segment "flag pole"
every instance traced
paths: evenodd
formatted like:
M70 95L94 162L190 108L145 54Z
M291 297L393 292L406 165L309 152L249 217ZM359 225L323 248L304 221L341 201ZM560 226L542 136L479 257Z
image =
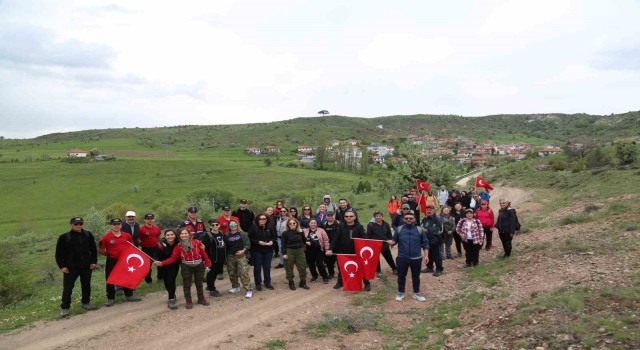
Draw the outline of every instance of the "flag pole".
M125 241L129 244L146 256L153 262L157 261L156 260L144 252L139 248L130 242L129 241Z

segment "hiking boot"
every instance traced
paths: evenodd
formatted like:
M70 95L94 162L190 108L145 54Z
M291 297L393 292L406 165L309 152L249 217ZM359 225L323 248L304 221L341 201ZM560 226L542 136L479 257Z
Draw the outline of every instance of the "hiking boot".
M270 290L274 290L274 287L270 284L265 284L265 288L269 289Z
M323 278L323 282L324 284L328 284L329 282L329 278L327 277L328 278Z
M186 304L186 309L192 309L193 307L193 303L191 301L187 301Z
M396 298L395 296L395 300L399 302L403 301L403 300L405 297L405 293L399 293L401 292L397 293Z
M81 305L82 308L89 311L96 310L97 308L93 305L89 303L86 303Z
M392 272L393 275L398 275L398 270L397 269L393 269Z
M413 293L412 298L418 301L419 302L425 302L426 300L426 298L424 296L419 293Z
M364 286L363 290L368 292L371 291L371 287L370 283L365 283Z
M309 290L311 288L307 286L306 281L307 280L301 280L299 284L299 287L305 289L305 290Z
M240 292L240 288L238 287L234 287L236 288L232 288L228 290L230 294L231 293L234 294Z
M115 286L115 290L116 296L120 296L124 295L124 292L121 286Z
M170 308L172 310L176 310L177 308L177 306L176 299L169 299L168 302L168 308Z
M255 289L258 291L262 291L263 289L261 285L256 285Z
M69 316L70 311L67 307L67 309L61 309L60 316L61 318L65 318L65 317Z
M134 296L128 296L127 298L126 296L126 301L131 302L137 302L141 301L141 298Z
M290 280L289 282L289 286L290 290L296 290L296 288L295 284L293 280Z
M282 264L277 264L279 265L275 266L275 269L283 268L285 266Z
M443 273L443 271L435 271L433 274L433 276L437 277L442 275Z
M219 280L224 280L224 273L222 273L218 275L217 278Z
M211 297L220 297L222 296L219 291L215 290L212 291L210 291L209 294Z
M312 282L316 282L318 280L318 276L315 276L311 278L310 281Z
M335 274L333 273L329 273L328 276L329 279L335 278L334 277Z
M106 307L110 307L114 305L115 301L114 299L107 299L107 300L105 304Z
M339 289L343 288L343 284L341 283L336 283L333 287L333 289Z
M198 300L197 303L201 305L206 306L210 305L210 304L206 299L202 298Z
M247 290L245 296L245 298L252 298L253 293L252 290Z
M421 273L433 273L434 271L434 269L432 268L427 267L423 269L422 268Z

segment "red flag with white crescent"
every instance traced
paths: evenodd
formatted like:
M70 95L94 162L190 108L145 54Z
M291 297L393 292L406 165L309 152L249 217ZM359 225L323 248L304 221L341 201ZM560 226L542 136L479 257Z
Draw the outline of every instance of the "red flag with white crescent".
M417 189L420 191L429 191L430 189L430 183L422 181L418 179L417 178L416 183Z
M108 277L106 283L116 285L131 289L135 289L140 284L151 268L151 259L145 254L132 245L126 245L122 251L114 267Z
M424 214L422 215L427 215L426 208L427 210L426 195L423 193L422 193L420 202L420 206L419 210Z
M488 189L486 190L491 190L495 189L482 178L483 177L477 176L476 180L475 187L482 187Z
M353 238L356 254L360 260L360 265L363 271L363 278L367 280L374 280L382 246L382 241L378 240L367 239Z
M337 254L337 261L341 276L343 285L343 290L348 291L363 291L363 278L362 269L360 265L358 256L354 254Z

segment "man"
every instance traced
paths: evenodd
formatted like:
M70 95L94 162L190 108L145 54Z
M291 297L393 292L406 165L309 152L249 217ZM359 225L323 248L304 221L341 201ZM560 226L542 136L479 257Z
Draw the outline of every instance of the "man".
M398 292L395 300L401 302L405 296L405 288L407 272L411 269L413 293L413 299L423 303L426 299L420 292L420 269L426 262L429 258L429 241L423 230L419 226L415 225L415 217L412 212L408 212L403 217L404 223L395 233L392 240L386 242L391 246L398 244L398 254L396 259L398 270Z
M403 203L401 207L401 212L396 214L393 218L392 221L392 226L395 232L396 230L397 232L398 227L402 225L404 222L404 215L409 212L411 211L411 209L408 203Z
M408 196L408 200L407 204L409 205L411 210L413 211L415 216L416 222L420 223L420 209L416 199L416 195L413 189L412 189Z
M221 215L217 218L220 225L220 231L224 233L225 234L227 234L229 222L234 221L238 222L241 220L235 216L231 215L231 210L229 206L228 205L224 205L222 209L222 215Z
M350 210L354 212L356 215L356 223L358 222L357 219L357 213L355 209L353 209L349 202L344 198L339 199L339 205L336 211L336 219L341 222L344 222L344 216L345 212Z
M363 226L357 222L357 217L354 209L345 211L343 216L344 222L340 224L331 243L330 250L326 252L326 255L343 254L355 254L355 248L353 238L365 238L365 231ZM340 271L338 268L337 284L332 288L338 289L343 287ZM371 291L370 281L365 279L364 281L364 291Z
M122 250L130 243L133 244L133 240L130 234L122 230L122 221L118 218L114 218L110 220L110 231L105 234L100 241L100 248L99 253L102 255L107 256L105 267L105 279L107 279L117 262ZM107 295L107 301L105 306L110 307L114 305L115 299L115 286L107 283L106 285ZM133 289L122 288L127 301L132 302L137 302L141 300L140 298L133 296Z
M443 274L443 269L442 258L440 252L440 246L443 242L442 234L443 232L443 224L440 218L436 215L434 206L430 204L427 204L426 211L427 212L426 216L422 221L422 226L426 234L429 241L429 257L426 268L421 272L428 273L434 272L433 276L437 277ZM434 262L436 267L435 272L433 271Z
M327 211L332 210L335 212L336 212L338 208L337 207L331 200L331 196L327 194L328 195L324 195L322 204L324 204Z
M74 217L70 219L70 231L59 236L56 247L55 256L57 265L63 274L63 287L61 309L60 317L68 317L71 303L72 290L78 277L80 277L81 287L82 292L81 303L82 308L89 310L93 310L96 308L90 303L91 287L91 279L92 271L97 267L97 252L95 240L92 233L83 229L84 220L80 217Z
M275 223L275 227L277 239L279 262L275 269L284 268L284 260L282 252L283 251L282 242L282 236L283 232L287 230L288 210L286 207L281 207L277 219Z
M151 213L144 214L144 225L140 227L139 237L140 241L141 250L150 257L155 257L160 239L161 235L161 230L158 226L154 224L155 215ZM146 277L145 275L145 281L148 285L152 283L151 270L150 268ZM158 281L162 280L160 269L157 269L157 279Z
M327 221L323 227L328 236L330 242L332 242L338 229L340 223L336 220L335 211L331 210L326 211ZM330 279L334 277L335 273L336 257L332 255L325 255L325 263L327 267L328 273L328 278Z
M133 211L127 211L125 215L126 221L122 226L122 231L129 233L132 236L134 244L138 247L140 246L139 235L140 229L140 225L136 221L136 213Z
M205 226L203 221L198 218L198 208L194 206L190 206L187 210L187 220L180 223L179 228L180 229L187 227L190 231L195 239L201 240L203 235L205 231Z
M449 190L448 192L445 185L441 185L437 195L438 201L440 205L440 207L442 207L446 206L447 201L449 197Z
M392 239L392 232L389 224L383 220L383 215L381 211L376 211L373 213L374 217L374 221L367 224L367 238L377 240L383 241L381 250L381 254L385 259L387 263L392 270L393 274L397 274L397 267L393 259L389 246L387 242ZM377 268L377 277L381 279L381 266L380 261L378 261Z
M456 184L455 184L450 192L450 194L451 196L451 193L455 193L458 198L462 197L461 196L461 193L459 189L459 186Z
M231 213L232 217L238 217L240 225L242 231L249 232L249 230L254 223L255 216L252 211L248 209L247 204L247 200L243 199L239 201L239 208Z

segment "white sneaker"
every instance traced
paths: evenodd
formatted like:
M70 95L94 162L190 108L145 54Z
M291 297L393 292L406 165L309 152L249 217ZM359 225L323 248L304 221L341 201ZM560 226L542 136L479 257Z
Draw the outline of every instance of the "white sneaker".
M232 288L228 290L230 294L231 293L234 294L240 292L240 288L238 287L234 288Z
M397 293L397 297L396 295L395 300L400 302L404 300L405 294L403 293Z
M245 298L252 298L252 290L248 290L245 295Z
M419 293L414 293L412 297L414 299L420 302L425 302L426 300L426 298L422 295Z

